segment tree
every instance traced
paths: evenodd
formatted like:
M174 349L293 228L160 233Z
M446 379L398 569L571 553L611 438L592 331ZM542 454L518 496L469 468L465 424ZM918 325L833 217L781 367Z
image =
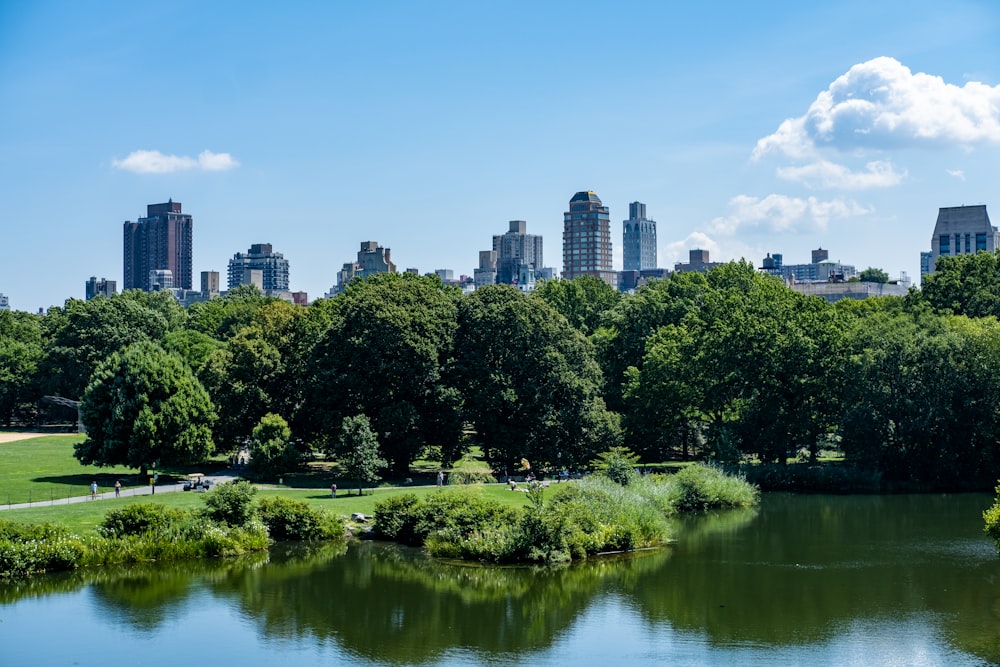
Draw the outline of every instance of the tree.
M868 267L859 273L858 277L861 282L882 283L887 283L889 279L889 274L879 268Z
M291 432L286 421L279 415L268 413L262 417L252 432L249 445L250 453L250 464L253 469L263 476L273 478L282 472L298 467L300 456L291 439Z
M177 465L200 462L212 452L211 428L215 418L214 408L205 390L182 361L151 342L141 342L113 354L96 368L81 402L81 416L88 429L88 438L75 446L74 456L83 464L103 466L124 465L145 472L152 464Z
M541 299L529 298L510 286L498 285L478 289L460 303L458 341L455 354L454 383L464 393L465 417L475 427L475 436L495 470L512 469L523 457L543 467L580 466L600 451L621 443L618 416L608 411L600 394L602 377L589 341Z
M16 416L25 421L33 409L33 405L40 396L37 386L37 367L43 356L41 325L37 316L17 311L0 311L0 420L8 428Z
M546 280L530 295L535 298L540 298L565 317L570 324L586 335L593 333L598 327L604 314L618 303L622 297L620 292L603 280L592 276L583 276L568 280Z
M433 447L439 447L445 457L454 456L461 438L460 395L441 375L452 354L455 342L457 303L462 294L457 289L443 284L438 277L386 273L351 282L345 292L336 297L330 326L315 345L307 364L303 405L295 424L300 424L310 440L326 451L332 451L344 417L366 414L395 475L406 476L410 463Z
M978 252L977 253L942 257L938 260L935 272L923 278L921 290L909 296L910 301L923 301L939 312L947 311L971 317L1000 316L1000 253Z
M600 453L591 463L593 468L612 481L626 487L635 476L635 468L639 461L639 456L626 447L618 446Z
M380 457L377 437L365 415L356 415L349 417L345 417L342 423L337 450L339 463L343 467L348 478L357 480L359 487L359 496L362 495L362 487L366 484L371 485L379 481L379 471L387 465L386 460Z

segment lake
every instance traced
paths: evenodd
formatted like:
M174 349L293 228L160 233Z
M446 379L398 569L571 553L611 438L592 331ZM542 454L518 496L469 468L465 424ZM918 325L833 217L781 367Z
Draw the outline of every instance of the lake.
M0 584L0 665L180 665L189 662L220 665L465 664L876 665L1000 665L1000 559L982 529L981 513L993 500L985 494L874 496L801 496L765 494L760 509L696 516L677 522L675 543L661 550L625 557L608 557L566 568L500 568L436 562L416 550L371 542L279 549L247 559L86 571Z

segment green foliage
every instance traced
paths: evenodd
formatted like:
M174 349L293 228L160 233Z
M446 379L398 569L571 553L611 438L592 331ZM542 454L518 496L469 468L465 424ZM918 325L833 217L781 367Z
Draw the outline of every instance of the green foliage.
M556 311L563 315L572 326L586 335L593 333L598 327L604 314L611 309L621 300L622 296L620 292L603 280L590 276L583 276L570 280L544 280L537 289L531 293L532 298L540 298Z
M474 426L477 440L494 470L512 469L525 457L538 467L554 465L578 466L602 450L620 443L620 428L617 415L608 412L600 395L602 375L594 359L593 348L584 336L542 300L531 298L509 286L499 285L480 288L460 302L458 344L454 368L455 385L464 387L465 416Z
M934 273L923 277L920 291L907 298L916 303L925 303L938 312L945 312L972 317L1000 316L1000 254L987 252L940 257Z
M254 471L265 477L272 478L285 471L294 470L299 464L300 455L291 439L291 432L285 420L279 415L269 413L262 417L253 430L250 440L249 447L251 456L250 464Z
M410 493L403 493L377 502L375 506L373 528L375 534L385 539L411 545L420 544L423 539L415 534L417 514L421 502L417 495Z
M718 467L701 464L695 464L681 469L669 479L671 502L677 512L687 512L726 508L751 507L759 502L759 490L740 476L728 476Z
M887 283L889 279L889 274L879 268L870 267L861 271L858 275L859 280L862 282L883 283Z
M996 489L997 498L994 504L984 512L983 517L985 523L984 530L989 537L993 539L999 555L1000 553L1000 484Z
M64 530L50 525L26 525L0 520L0 580L7 578L17 578L37 573L71 570L79 566L85 547L81 541Z
M205 506L205 515L213 521L231 526L243 526L248 524L254 515L254 498L258 490L246 480L237 480L232 482L221 484L204 496Z
M15 418L23 422L29 421L34 411L34 404L41 395L36 377L37 368L43 357L43 351L40 322L38 317L26 313L14 311L0 311L0 422L9 427Z
M475 469L457 469L449 472L447 480L448 485L460 485L487 484L498 483L495 477L489 470Z
M156 462L162 465L176 465L200 462L212 451L211 426L215 419L215 412L205 390L178 358L166 353L156 343L142 342L114 354L97 368L81 402L81 415L88 428L88 438L75 447L74 455L81 463L102 466L123 465L144 470Z
M379 471L385 467L388 463L379 456L379 445L376 435L371 428L368 418L364 415L358 415L351 417L345 417L342 423L337 453L339 462L344 469L348 478L357 480L360 496L363 486L375 484L379 478Z
M182 513L177 510L171 510L159 503L137 503L114 509L107 513L98 527L98 532L101 536L109 538L120 538L128 536L139 536L149 533L160 534L169 526L181 517Z
M595 459L591 461L591 466L607 478L616 483L625 486L635 477L635 468L639 461L639 457L628 448L619 446L612 448L604 452L599 453Z
M271 539L278 541L330 540L344 536L344 526L342 520L312 507L304 501L276 496L261 499L257 509L260 519L267 528Z

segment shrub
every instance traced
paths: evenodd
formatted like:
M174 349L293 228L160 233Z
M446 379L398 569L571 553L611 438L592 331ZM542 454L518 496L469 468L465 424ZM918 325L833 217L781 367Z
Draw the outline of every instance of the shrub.
M245 480L236 480L219 486L205 495L206 516L212 520L232 526L241 526L247 524L253 516L254 510L253 500L257 492L256 488Z
M497 479L490 471L473 469L469 470L465 469L454 470L449 473L447 483L450 485L468 485L477 484L496 483Z
M420 543L415 539L414 528L417 518L416 512L420 502L417 496L411 493L405 493L376 502L374 512L373 531L378 537L399 542L405 544L416 545Z
M258 505L258 513L271 538L276 541L298 541L332 539L343 536L344 532L343 521L312 507L306 502L278 496L262 499Z
M590 464L605 477L622 486L628 485L635 476L635 468L640 458L627 447L617 446L599 454Z
M684 512L723 508L748 507L757 503L759 499L759 490L740 476L728 476L718 467L702 464L695 464L682 469L668 479L672 489L673 505L677 511Z
M162 531L173 522L178 520L183 513L176 510L168 510L164 505L157 503L146 503L144 504L131 504L112 510L106 514L97 529L99 534L104 537L111 538L139 535L147 533L158 533Z
M986 510L983 515L985 523L984 530L994 541L999 555L1000 553L1000 484L996 489L997 496L996 501L993 506Z
M72 570L79 565L85 552L85 547L80 540L63 529L48 524L38 525L29 525L0 521L0 578L20 577L36 573Z

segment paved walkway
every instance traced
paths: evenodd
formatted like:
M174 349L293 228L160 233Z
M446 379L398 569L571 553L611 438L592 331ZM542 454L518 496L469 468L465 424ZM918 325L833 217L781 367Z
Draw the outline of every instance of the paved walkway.
M51 500L22 503L6 504L0 505L0 510L17 509L70 504L72 503L91 502L95 500L89 495L75 496ZM213 486L239 478L239 472L234 469L227 469L210 475L205 475L203 479L211 481ZM121 498L146 495L154 495L151 486L123 488L121 492ZM183 490L184 481L174 483L157 485L154 493L164 493L179 492ZM98 492L96 499L97 501L109 499L115 500L114 489Z

